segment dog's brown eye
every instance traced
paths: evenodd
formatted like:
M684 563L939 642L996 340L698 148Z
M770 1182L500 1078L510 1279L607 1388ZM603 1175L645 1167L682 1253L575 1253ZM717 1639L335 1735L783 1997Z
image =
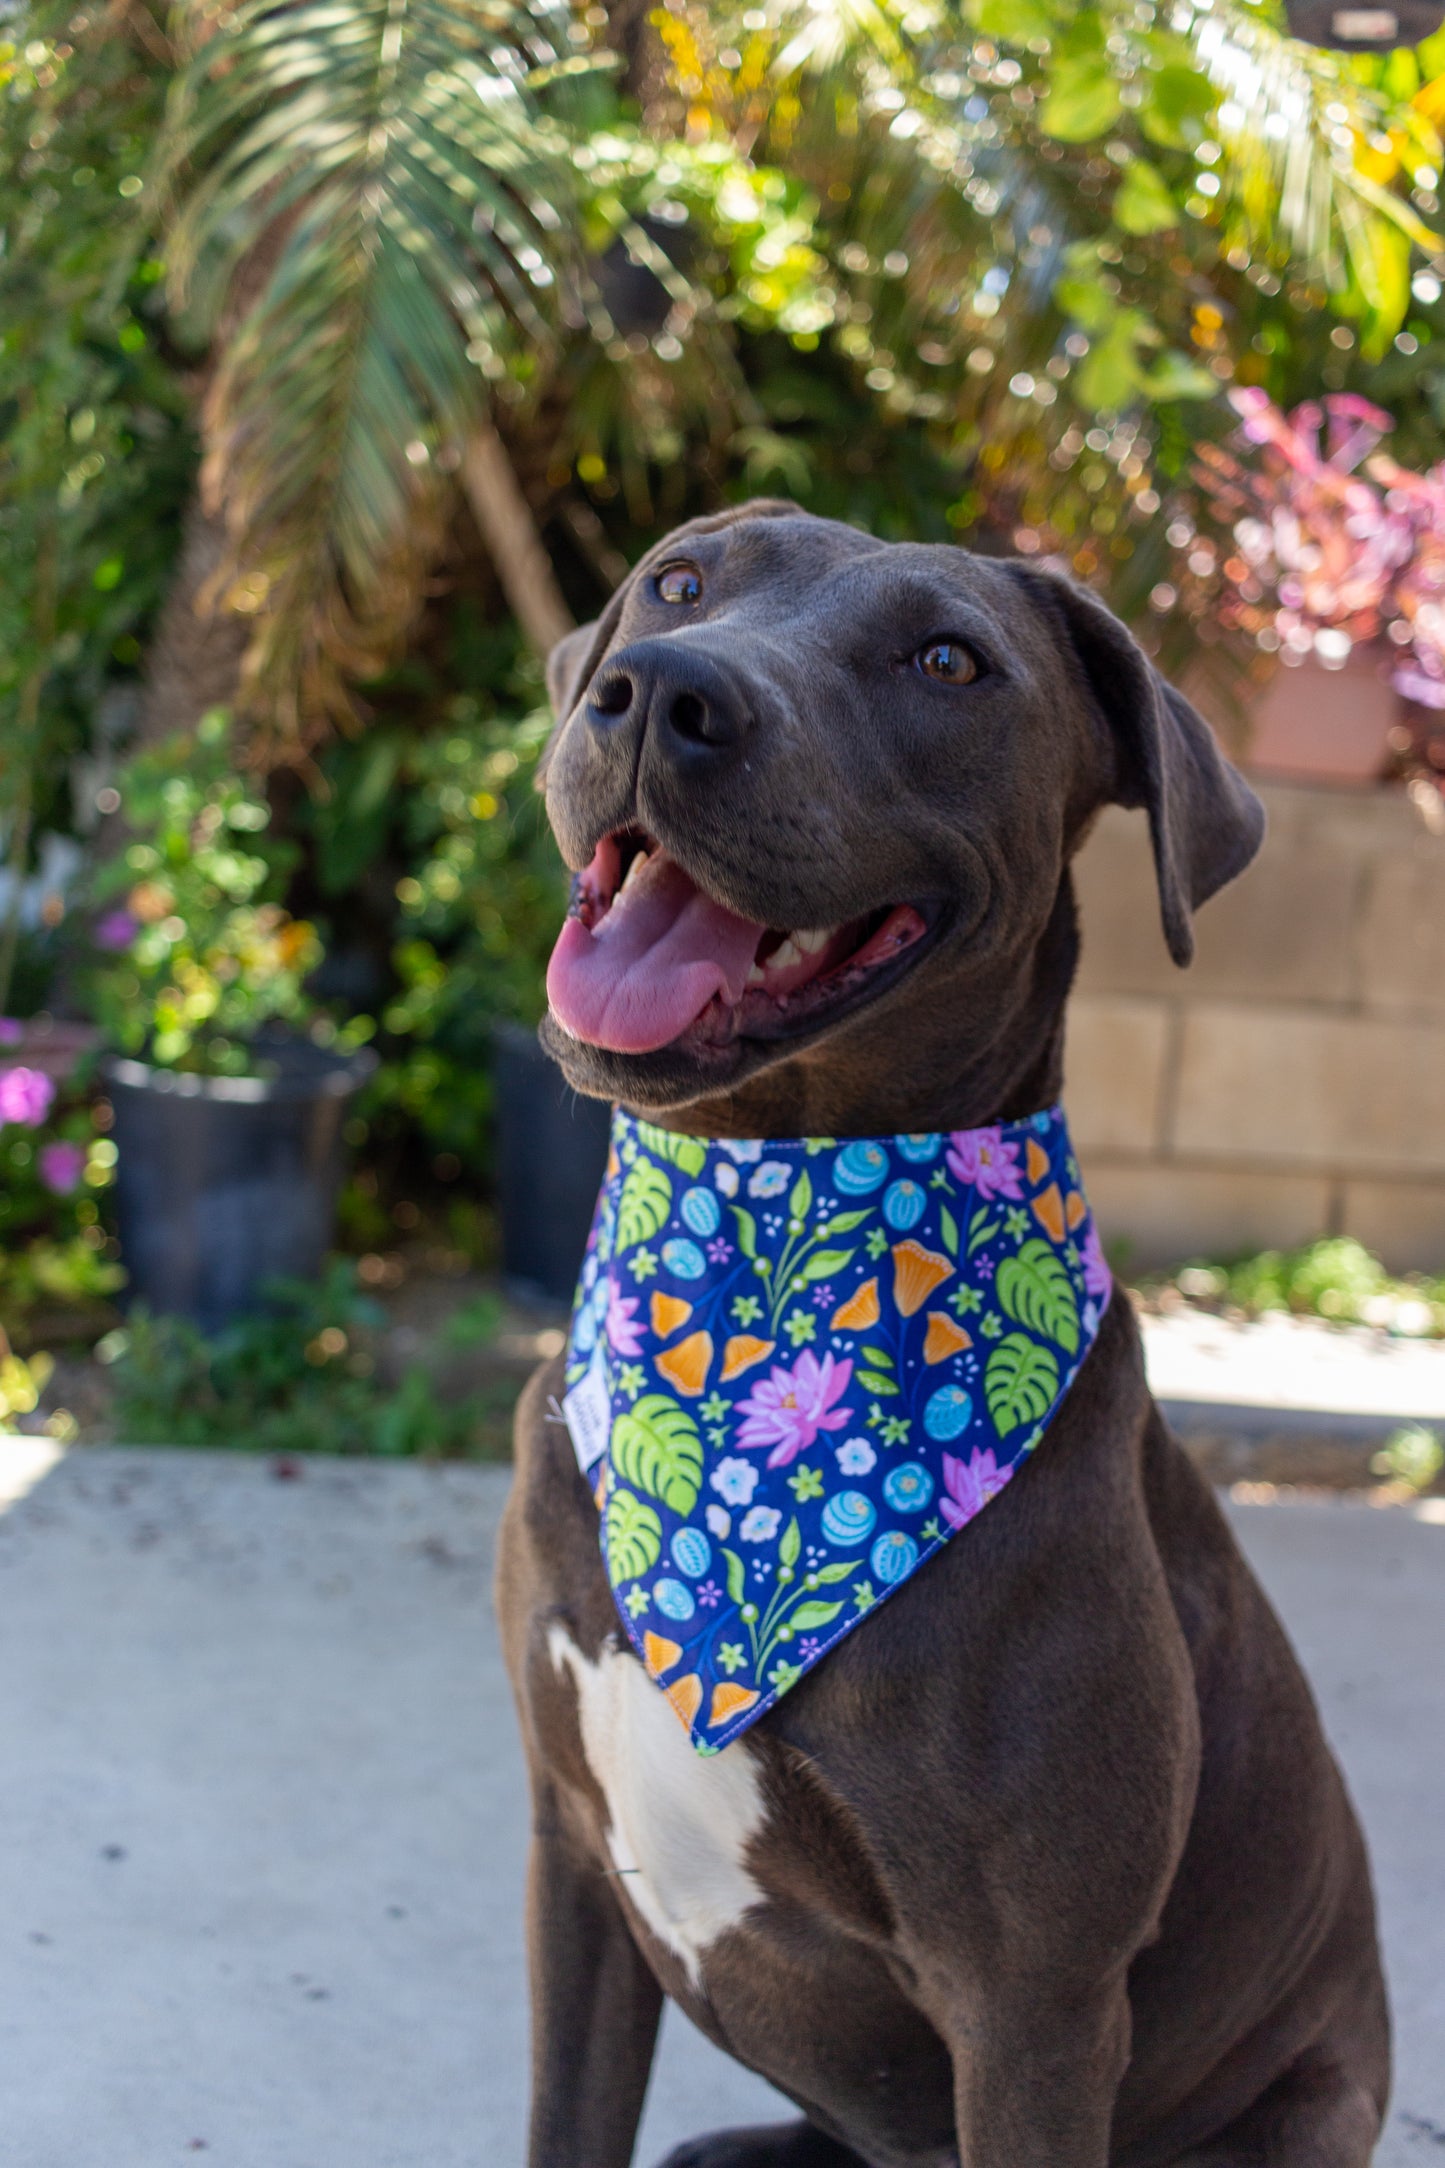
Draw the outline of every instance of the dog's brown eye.
M656 589L659 599L668 604L691 605L700 599L702 588L701 575L693 565L680 563L667 566L656 576Z
M949 640L930 642L917 655L916 664L922 674L937 681L952 685L964 685L978 677L978 667L975 657L961 642Z

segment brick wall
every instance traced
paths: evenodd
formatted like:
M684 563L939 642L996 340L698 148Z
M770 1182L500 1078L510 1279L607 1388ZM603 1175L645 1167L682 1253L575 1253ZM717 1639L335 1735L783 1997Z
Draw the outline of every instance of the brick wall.
M1271 827L1257 864L1199 914L1195 964L1179 973L1163 948L1144 816L1110 808L1077 863L1084 957L1071 1012L1067 1067L1070 1118L1105 1241L1128 1240L1130 1261L1141 1264L1299 1244L1329 1232L1352 1232L1395 1268L1445 1270L1445 845L1399 792L1278 784L1261 785Z

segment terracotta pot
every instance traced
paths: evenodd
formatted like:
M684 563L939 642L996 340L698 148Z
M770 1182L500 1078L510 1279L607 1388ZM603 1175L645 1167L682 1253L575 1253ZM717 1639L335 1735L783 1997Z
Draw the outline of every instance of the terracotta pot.
M1389 658L1373 648L1357 648L1341 669L1327 669L1312 657L1293 667L1282 664L1264 689L1252 711L1243 764L1251 772L1288 779L1359 783L1378 780L1387 766L1389 731L1399 721L1400 701L1388 678Z

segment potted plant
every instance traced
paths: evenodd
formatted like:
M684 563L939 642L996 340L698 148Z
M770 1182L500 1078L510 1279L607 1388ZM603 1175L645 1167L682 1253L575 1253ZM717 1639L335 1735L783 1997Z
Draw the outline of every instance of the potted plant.
M213 713L190 735L134 760L118 781L129 842L96 880L98 964L90 976L92 1009L109 1049L101 1068L114 1114L117 1219L130 1296L212 1330L260 1303L269 1281L316 1277L331 1241L341 1169L345 1105L376 1059L317 1013L306 984L322 957L315 927L290 915L281 899L289 859L268 836L269 806L231 759L227 719Z
M1203 446L1198 470L1211 508L1227 535L1222 556L1190 535L1188 567L1214 583L1223 625L1280 660L1253 715L1246 759L1259 772L1344 782L1374 781L1402 765L1426 767L1445 701L1445 467L1417 474L1378 449L1393 424L1390 416L1357 395L1333 395L1283 414L1259 389L1237 389L1229 395L1242 420L1237 449Z

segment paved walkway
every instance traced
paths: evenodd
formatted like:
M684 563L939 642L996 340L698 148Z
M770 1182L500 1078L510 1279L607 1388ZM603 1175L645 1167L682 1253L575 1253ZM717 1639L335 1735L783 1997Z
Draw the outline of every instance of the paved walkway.
M0 1441L0 2132L0 2154L19 2168L174 2168L204 2158L226 2168L516 2168L522 2159L525 2047L519 1900L524 1814L522 1778L488 1604L492 1535L507 1476L501 1470L309 1463L296 1481L243 1457L79 1450L45 1472L30 1446ZM1400 2028L1400 2075L1383 2168L1445 2159L1445 1848L1440 1844L1445 1704L1445 1516L1299 1501L1233 1508L1240 1531L1307 1659L1372 1837ZM683 2135L769 2109L769 2092L670 2020L637 2159L646 2168Z

